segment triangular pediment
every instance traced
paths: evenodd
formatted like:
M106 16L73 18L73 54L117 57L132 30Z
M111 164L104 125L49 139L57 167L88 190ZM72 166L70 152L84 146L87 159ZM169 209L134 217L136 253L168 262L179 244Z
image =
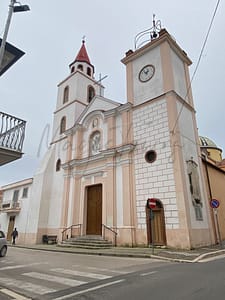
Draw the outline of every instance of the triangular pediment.
M122 105L122 104L106 98L99 96L95 96L94 99L93 99L82 113L76 122L76 124L83 124L83 123L87 116L96 111L97 112L104 112L112 110Z

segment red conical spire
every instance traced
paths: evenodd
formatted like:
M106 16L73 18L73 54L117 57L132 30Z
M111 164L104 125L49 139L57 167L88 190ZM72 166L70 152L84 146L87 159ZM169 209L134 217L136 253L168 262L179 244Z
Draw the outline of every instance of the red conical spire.
M74 62L78 62L77 61L81 62L85 62L89 64L91 64L90 61L90 60L87 53L85 45L85 41L83 38L82 43L82 45L77 55L77 57L76 57Z

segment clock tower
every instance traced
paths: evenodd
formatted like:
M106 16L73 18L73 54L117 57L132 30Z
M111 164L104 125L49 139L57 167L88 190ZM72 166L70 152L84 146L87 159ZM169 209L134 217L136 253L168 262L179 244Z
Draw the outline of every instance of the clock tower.
M187 55L179 46L171 35L163 28L158 32L153 32L153 37L150 41L140 48L128 51L122 61L126 65L127 81L127 101L132 104L133 109L132 116L132 126L134 143L136 147L134 151L134 168L137 217L137 239L141 239L144 234L148 235L148 241L151 242L151 222L149 222L149 212L145 202L150 198L158 199L158 210L155 211L154 226L156 243L182 248L191 248L212 242L212 236L207 199L202 170L199 142L188 68L192 63Z

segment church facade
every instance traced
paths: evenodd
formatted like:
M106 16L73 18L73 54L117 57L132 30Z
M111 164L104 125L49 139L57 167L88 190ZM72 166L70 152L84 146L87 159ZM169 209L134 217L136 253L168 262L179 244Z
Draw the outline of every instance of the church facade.
M129 50L121 61L126 66L127 82L127 102L123 104L104 98L104 86L94 78L94 67L90 61L84 41L75 59L70 65L70 74L58 86L58 94L53 124L53 135L51 145L33 179L26 225L26 238L23 239L25 243L39 243L45 234L57 234L59 242L73 235L90 235L103 236L110 240L117 239L117 244L130 246L154 244L180 248L191 248L216 243L212 226L208 198L203 173L196 121L188 68L191 62L187 55L179 46L165 29L161 29L159 36L135 51Z

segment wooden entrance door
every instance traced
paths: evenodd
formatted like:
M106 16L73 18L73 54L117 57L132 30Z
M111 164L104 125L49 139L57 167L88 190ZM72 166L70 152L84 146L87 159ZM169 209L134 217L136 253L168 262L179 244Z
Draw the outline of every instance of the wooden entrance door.
M15 220L15 216L10 216L8 227L7 238L8 242L9 241L13 238L12 237L11 235L14 229Z
M89 235L101 235L102 233L102 185L100 184L101 185L96 185L88 187L87 190L87 221L86 234Z
M158 246L166 245L166 236L165 227L164 210L162 206L161 202L156 202L156 206L153 210L152 208L153 215L153 219L151 221L150 218L150 209L147 208L147 220L148 236L148 240L149 244L152 244L153 241L154 245L160 245ZM152 236L151 234L152 231Z

